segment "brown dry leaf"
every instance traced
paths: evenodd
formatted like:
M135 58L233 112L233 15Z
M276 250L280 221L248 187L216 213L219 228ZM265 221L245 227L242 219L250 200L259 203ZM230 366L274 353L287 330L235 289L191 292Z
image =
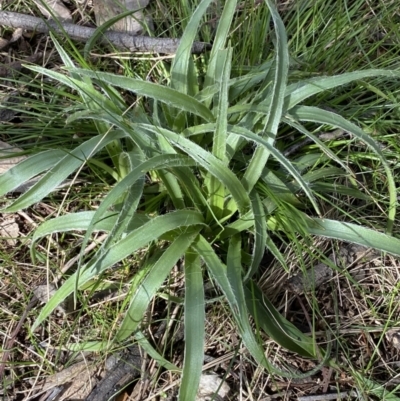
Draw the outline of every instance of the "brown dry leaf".
M23 30L22 28L18 28L16 29L15 29L10 40L10 44L11 43L18 41L21 37L22 39L23 34Z
M9 45L9 40L3 39L5 38L0 38L0 50L2 50L7 46Z
M72 21L72 16L69 10L64 5L61 0L34 0L34 1L42 13L45 17L51 19L57 17L61 21L67 22L68 21Z
M15 246L17 243L17 239L19 236L19 227L15 220L15 215L0 215L0 238L6 242L10 246Z
M144 32L143 25L152 27L152 22L150 18L144 16L142 9L148 5L149 0L93 0L97 27L99 26L113 17L123 12L130 10L139 10L131 15L116 22L111 28L111 30L122 32L128 32L135 36Z
M393 328L395 329L388 330L386 333L386 337L391 346L397 350L400 350L400 329L398 328Z
M14 154L23 152L22 149L13 146L7 143L0 141L0 174L4 173L9 169L13 167L26 158L25 156L14 156Z
M79 375L73 380L71 384L62 395L59 400L61 401L66 400L86 400L93 388L97 381L94 375L95 371L93 368L91 371L86 370Z

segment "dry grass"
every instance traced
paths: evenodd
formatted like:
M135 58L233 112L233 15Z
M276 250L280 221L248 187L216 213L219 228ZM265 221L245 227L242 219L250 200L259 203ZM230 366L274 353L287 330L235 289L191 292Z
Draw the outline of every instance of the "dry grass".
M340 369L330 372L329 387L331 391L338 389L360 388L360 384L350 372L360 372L368 378L384 383L387 390L394 390L399 383L396 379L396 368L398 364L398 353L400 349L396 339L400 332L397 319L400 313L400 309L397 301L399 268L399 261L392 257L383 255L373 255L371 259L367 257L346 265L338 265L331 281L316 289L313 294L304 294L299 297L287 290L287 280L290 275L301 272L301 268L297 262L290 263L290 274L284 274L281 266L275 265L268 267L261 280L264 292L286 316L290 320L298 327L319 339L322 343L326 342L328 333L333 346L332 353ZM306 384L299 386L294 382L290 383L286 382L285 399L290 399L289 394L299 395L314 393L324 385L323 371L321 377L315 377ZM327 255L326 248L337 249L346 244L336 244L317 241L315 248L321 250ZM282 358L302 366L302 362L298 356L289 355L283 351L278 351ZM288 261L298 260L298 254L294 258L294 249L287 249ZM314 263L308 259L304 261L306 269ZM309 325L310 320L313 324L313 331Z
M266 266L260 282L266 296L298 327L316 337L317 341L323 345L330 340L332 344L332 355L339 366L339 370L327 370L301 381L284 379L271 376L253 363L243 348L223 301L209 304L207 311L206 329L207 335L205 350L206 360L204 371L213 371L225 378L231 389L229 400L275 400L278 393L283 400L328 390L332 392L361 388L351 371L361 372L370 379L387 383L387 390L397 387L396 371L398 363L397 318L400 312L397 300L399 273L399 262L390 256L377 255L370 261L361 260L346 266L339 266L331 281L316 289L314 294L293 295L286 289L289 276L301 271L295 249L289 247L285 252L291 272L285 273L279 265ZM27 323L18 335L7 368L6 381L13 383L9 395L22 400L42 380L76 361L76 355L62 350L59 346L96 338L111 338L113 328L119 322L118 313L121 308L121 299L116 292L110 299L100 301L98 296L80 300L82 307L78 313L53 315L48 324L34 333L29 333L28 328L39 309L35 309L30 313ZM1 300L1 341L4 346L28 302L32 289L39 283L53 278L56 270L29 264L27 244L22 236L13 248L2 245L3 261L0 272ZM182 362L182 306L178 304L171 308L161 299L149 313L152 317L147 333L167 359L179 366ZM155 362L147 358L144 363L141 381L135 387L136 400L155 399L176 393L179 386L179 375L160 370ZM265 337L265 348L268 356L279 367L279 359L302 372L315 368L315 363L281 349ZM73 247L73 240L60 239L47 249L51 266L64 266L66 260L65 256ZM182 273L178 266L164 291L168 294L179 297L182 286ZM126 279L120 270L108 277L107 282L119 286L122 293L127 289L121 285ZM327 255L334 249L339 249L341 245L318 241L313 246ZM25 230L24 234L29 235L28 226L20 215L18 222ZM304 267L308 268L316 262L309 257L304 260ZM33 213L27 212L33 222L38 221ZM105 358L98 354L97 361L101 365ZM314 333L310 330L309 321L313 321ZM210 297L218 295L211 288ZM67 250L61 249L67 242Z

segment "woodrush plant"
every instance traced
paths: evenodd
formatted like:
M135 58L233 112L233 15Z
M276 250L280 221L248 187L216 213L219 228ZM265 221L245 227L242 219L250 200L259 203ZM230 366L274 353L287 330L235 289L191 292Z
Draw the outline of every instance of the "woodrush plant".
M94 120L98 134L67 153L62 150L49 151L30 157L0 177L0 193L5 194L34 176L45 173L38 183L2 211L13 212L30 206L44 198L69 176L106 149L115 169L116 184L105 196L97 210L73 213L48 220L34 232L31 251L34 262L37 255L35 244L42 238L57 232L84 231L83 251L95 231L105 231L109 235L93 256L85 259L82 252L77 268L42 309L32 328L34 330L45 321L60 302L79 291L119 262L152 243L160 244L161 253L153 263L144 265L133 284L123 321L115 331L113 342L122 343L132 335L164 368L181 371L153 349L141 331L141 323L146 310L176 264L181 260L185 279L184 320L185 348L179 399L187 401L195 398L203 363L205 306L204 281L208 274L225 296L244 344L257 362L274 374L291 377L301 377L292 371L279 369L266 358L257 334L260 329L286 349L333 366L328 353L316 346L315 339L305 335L279 313L258 288L255 278L266 249L285 266L285 260L274 240L273 231L283 235L321 236L355 243L400 255L400 240L391 236L397 203L395 185L390 166L377 143L357 126L336 113L302 103L314 95L359 80L373 77L400 78L398 71L366 70L328 77L318 77L289 84L289 53L284 25L272 2L265 0L274 26L274 53L272 59L238 77L231 77L233 50L229 43L230 29L237 4L236 0L225 3L203 77L190 51L202 18L212 0L202 0L187 25L172 66L169 86L74 66L73 60L55 40L56 47L67 69L65 74L38 67L30 68L76 91L82 100L81 107L68 117L67 124L83 119ZM316 184L330 175L353 179L353 172L318 137L309 131L309 123L344 130L367 145L376 155L384 168L389 199L387 210L387 229L385 234L355 224L322 218L318 200L324 189L315 190ZM278 131L283 124L312 139L320 151L318 158L329 165L312 176L308 174L308 167L316 164L316 159L309 160L301 170L275 147ZM132 111L121 96L122 89L143 97L147 111L139 105ZM156 195L143 196L153 182L160 188ZM98 349L109 347L109 343L91 342L90 347ZM249 315L253 315L257 330L250 324ZM361 194L354 188L353 195Z

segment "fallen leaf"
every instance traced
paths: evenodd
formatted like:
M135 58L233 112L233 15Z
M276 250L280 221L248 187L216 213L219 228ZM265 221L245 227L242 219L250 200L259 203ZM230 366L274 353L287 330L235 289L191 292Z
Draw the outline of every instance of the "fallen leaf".
M72 16L69 10L64 5L61 0L34 0L34 1L42 13L46 18L52 19L56 17L61 21L67 22L68 21L72 21Z
M17 244L17 240L19 236L19 227L15 220L15 219L14 215L4 215L0 216L0 235L1 239L5 241L9 246L14 246Z
M393 346L395 349L400 350L400 330L397 328L389 330L386 333L386 337L391 346Z
M124 32L128 32L135 36L145 32L144 26L148 26L152 30L152 22L151 18L145 16L142 9L148 5L149 0L93 0L97 27L101 25L105 22L123 12L130 10L138 10L131 15L116 22L110 29L115 31Z
M13 167L26 158L26 156L15 156L15 154L22 153L23 151L22 149L15 147L4 142L0 141L0 174L4 173L4 172Z
M55 387L64 386L65 389L62 394L57 400L61 401L64 400L85 400L90 393L97 381L95 377L96 366L92 364L89 364L85 361L81 361L53 375L48 377L42 382L35 386L35 390L37 390L41 393L54 389Z

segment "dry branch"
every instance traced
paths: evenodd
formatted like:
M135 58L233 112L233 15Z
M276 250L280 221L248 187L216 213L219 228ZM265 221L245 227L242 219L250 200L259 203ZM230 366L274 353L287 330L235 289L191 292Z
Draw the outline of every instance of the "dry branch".
M21 28L38 32L43 33L55 32L62 35L66 35L75 40L85 42L94 34L95 28L80 26L74 24L51 21L45 21L39 18L14 12L0 11L0 25L15 28ZM133 36L126 33L111 31L106 31L100 40L100 43L107 44L124 51L139 52L147 52L169 54L175 54L181 39L161 38L157 38L142 36ZM192 52L197 54L201 53L210 48L209 44L202 42L195 42L192 48Z

